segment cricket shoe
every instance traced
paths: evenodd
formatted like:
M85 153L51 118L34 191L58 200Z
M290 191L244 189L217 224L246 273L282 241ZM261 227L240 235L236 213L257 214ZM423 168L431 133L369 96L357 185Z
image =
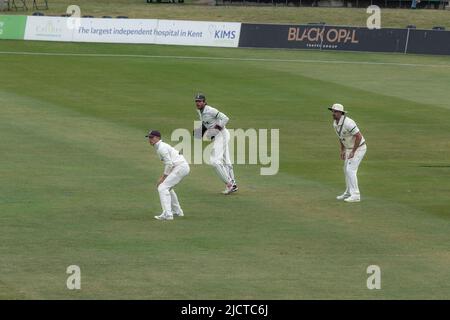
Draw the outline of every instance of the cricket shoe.
M175 212L174 211L173 216L179 217L183 217L184 215L183 211L181 209L179 212Z
M164 213L161 214L161 215L153 217L156 219L159 220L173 220L173 216L172 215L168 215Z
M336 197L337 200L345 200L345 199L350 197L351 195L347 193L344 193Z
M360 202L360 197L358 196L351 196L349 197L344 199L345 202Z
M238 188L236 184L232 184L232 186L231 184L229 188L228 185L224 191L222 191L222 194L227 195L229 195L230 194L238 191Z

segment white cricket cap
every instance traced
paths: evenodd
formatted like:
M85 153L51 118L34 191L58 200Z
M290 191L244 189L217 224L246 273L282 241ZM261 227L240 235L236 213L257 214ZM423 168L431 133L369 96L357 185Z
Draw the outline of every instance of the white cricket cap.
M327 108L332 111L339 111L343 113L347 112L344 110L344 106L342 104L336 103L332 105L332 107Z

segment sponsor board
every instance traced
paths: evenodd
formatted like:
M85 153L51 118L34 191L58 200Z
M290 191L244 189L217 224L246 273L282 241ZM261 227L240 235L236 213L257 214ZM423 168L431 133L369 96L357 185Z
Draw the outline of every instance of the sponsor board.
M155 43L160 44L187 45L211 46L226 47L237 47L239 42L241 23L213 22L199 22L170 20L158 20L157 34L155 36Z
M407 49L406 53L425 54L450 55L450 32L445 31L433 30L420 30L410 29L409 37Z
M314 25L278 25L256 24L242 24L239 47L245 47L278 48L304 49L337 50L382 52L404 52L407 38L407 30L403 29L375 29L371 30L364 28L332 26Z
M73 37L73 30L68 28L67 23L67 18L61 17L30 16L27 19L24 38L26 40L33 40L56 41L72 41Z
M226 47L269 48L275 48L380 52L389 52L450 55L450 32L446 31L406 29L370 29L359 27L311 25L244 24L240 23L151 19L114 19L92 18L76 18L41 16L18 16L0 15L0 39L16 39L54 41L157 44Z
M51 17L33 16L28 18L25 35L26 40L64 41L87 42L126 43L159 44L205 46L230 47L238 47L241 23L211 22L146 19L112 19L90 18L79 18L76 24L64 17Z
M23 40L27 18L26 16L0 15L0 39L6 39Z
M119 19L85 18L81 18L78 26L74 28L73 37L71 41L78 42L83 42L130 43L153 44L155 38L154 34L158 21L155 19Z

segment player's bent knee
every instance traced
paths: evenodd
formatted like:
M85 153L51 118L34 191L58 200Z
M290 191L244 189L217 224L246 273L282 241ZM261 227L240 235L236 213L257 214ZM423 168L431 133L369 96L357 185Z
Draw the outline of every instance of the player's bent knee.
M157 187L159 193L162 193L169 192L170 187L166 185L163 183L159 185L158 188Z

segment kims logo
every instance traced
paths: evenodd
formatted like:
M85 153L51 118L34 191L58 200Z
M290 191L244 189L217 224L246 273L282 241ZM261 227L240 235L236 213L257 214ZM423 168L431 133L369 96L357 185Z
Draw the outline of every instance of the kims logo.
M214 39L229 39L231 40L236 38L236 30L227 30L224 26L210 25L210 29L209 27L210 33L214 35Z
M220 30L216 30L214 34L214 38L219 39L235 39L236 35L236 31L232 30L234 31Z

